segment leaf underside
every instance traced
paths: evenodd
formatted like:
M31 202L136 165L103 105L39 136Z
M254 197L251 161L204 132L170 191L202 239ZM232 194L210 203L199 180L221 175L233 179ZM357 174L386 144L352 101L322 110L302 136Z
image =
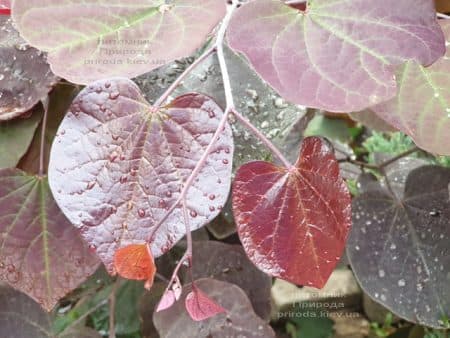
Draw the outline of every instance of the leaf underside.
M342 254L351 222L350 196L346 186L339 174L339 167L332 151L326 143L316 136L304 139L298 161L291 171L266 162L259 161L246 164L238 170L233 186L233 210L242 244L250 260L266 273L292 282L296 284L323 287Z
M361 180L363 193L353 200L353 226L347 245L347 252L354 272L362 287L373 299L382 304L400 317L422 325L434 327L443 327L442 319L450 314L450 284L448 270L450 263L450 253L448 244L450 240L450 209L449 196L450 170L442 167L425 166L413 170L407 178L401 196L398 184L392 186L395 196L376 181ZM403 174L399 172L388 175L391 183L403 180Z
M398 95L392 100L374 107L374 111L382 118L394 126L412 137L416 144L427 151L441 155L450 155L450 47L447 46L447 52L445 56L430 66L424 67L413 61L407 63L397 71ZM448 45L450 45L450 25L448 21L442 20L441 23Z
M74 289L98 268L98 259L90 253L88 247L82 240L77 231L67 220L58 207L53 199L46 179L28 175L17 169L2 169L0 173L0 208L3 212L0 224L0 279L33 298L46 310L50 311L61 298Z
M218 126L223 113L211 98L198 94L187 94L177 98L167 106L154 113L135 84L127 79L117 78L111 80L99 81L84 89L74 101L60 127L52 149L49 170L50 185L57 202L65 214L81 231L84 238L98 254L110 272L114 271L112 263L114 253L118 248L147 241L159 222L178 198L186 180L203 154ZM233 153L233 141L230 127L227 123L219 139L215 144L204 166L190 188L186 197L190 230L196 230L210 221L218 214L225 203L229 193ZM185 235L186 231L182 210L179 205L156 232L150 243L152 254L156 258L168 251Z
M62 7L59 0L16 0L13 4L13 17L22 36L32 45L49 53L48 58L54 72L74 83L87 84L96 80L117 76L134 77L161 66L175 59L189 55L202 44L208 35L225 14L225 2L216 0L174 0L167 6L163 0L132 0L124 1L114 0L106 2L99 0L86 0L81 3L77 0L66 0Z
M228 35L228 41L233 49L244 54L258 73L285 98L295 103L314 108L318 108L336 112L362 110L372 105L391 99L397 92L393 66L399 65L408 60L415 60L424 65L431 64L444 54L445 50L443 35L436 18L433 0L386 0L372 1L369 6L366 0L316 0L310 3L306 12L302 12L277 0L260 0L250 2L242 6L231 21Z

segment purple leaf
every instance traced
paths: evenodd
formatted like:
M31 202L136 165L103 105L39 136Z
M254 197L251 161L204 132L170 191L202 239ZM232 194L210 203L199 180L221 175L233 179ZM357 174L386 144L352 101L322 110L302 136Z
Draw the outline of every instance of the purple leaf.
M175 59L189 55L203 44L209 34L225 14L226 2L219 0L174 0L168 5L158 0L131 0L125 1L111 0L106 2L99 0L88 0L81 2L77 0L65 1L62 7L59 0L16 0L13 4L13 17L22 36L32 45L49 53L49 61L55 73L75 83L86 84L99 79L117 76L134 77L159 67Z
M362 288L376 301L380 303L402 318L422 325L441 328L445 325L441 320L450 313L450 287L448 271L450 264L449 246L450 238L450 206L449 197L450 169L441 167L426 166L415 169L408 176L401 195L398 184L392 184L404 180L406 164L389 170L390 191L376 181L364 177L360 181L363 193L353 200L353 227L347 245L347 253L354 272Z
M109 270L113 272L112 260L114 253L118 248L147 241L169 209L177 200L186 180L203 154L218 126L223 113L211 98L198 94L187 94L177 98L167 106L155 112L142 96L136 85L130 80L118 78L111 80L99 81L84 89L75 100L60 127L52 149L49 170L50 185L58 203L66 215L81 231L84 238L98 254ZM213 219L224 205L229 193L233 152L233 140L230 128L227 124L206 163L187 193L187 205L189 210L191 230L198 229ZM185 235L186 231L181 209L179 205L157 231L150 244L152 253L155 258L170 250L175 243Z
M206 320L199 322L194 322L186 311L184 302L177 302L168 310L154 314L153 319L155 325L161 337L169 338L188 337L206 338L209 337L221 338L230 337L239 337L254 338L258 337L275 338L275 334L270 326L257 316L253 311L251 304L246 295L240 288L232 284L212 279L202 279L195 282L197 286L215 302L225 309L226 313L219 314ZM187 295L193 290L191 285L184 286L183 297Z
M0 29L1 33L0 38L0 121L14 118L28 111L42 99L46 97L49 92L58 79L50 70L49 66L43 53L27 45L12 25L11 19L7 16L0 15Z
M385 120L394 126L412 137L416 144L427 151L442 155L450 155L450 47L447 46L447 55L429 67L424 67L412 61L407 63L397 71L397 79L399 90L398 95L393 99L385 103L373 107L374 111ZM450 22L443 20L441 24L447 40L447 45L450 45Z
M50 311L61 298L74 289L98 268L98 259L91 254L74 227L70 224L59 209L52 197L46 178L40 178L28 175L17 169L5 169L0 171L0 235L0 280L6 281L15 288L25 293L37 301L45 310Z
M336 112L345 111L358 111L394 97L397 92L393 66L401 64L408 60L415 60L425 65L431 64L444 54L445 49L442 31L437 23L433 0L380 0L376 1L356 0L316 0L310 2L305 13L286 5L278 0L257 0L243 5L232 19L228 34L228 39L231 47L245 55L258 73L286 99L298 104Z

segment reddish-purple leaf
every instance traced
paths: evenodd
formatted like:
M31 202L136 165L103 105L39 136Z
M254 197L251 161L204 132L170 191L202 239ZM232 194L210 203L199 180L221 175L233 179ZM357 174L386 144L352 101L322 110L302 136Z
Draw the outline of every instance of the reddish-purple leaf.
M392 100L374 107L374 111L382 118L394 126L412 137L418 146L430 152L442 155L450 155L450 30L450 22L444 20L440 22L447 40L447 52L445 56L429 67L424 67L412 61L407 63L397 71L397 79L399 90L398 95Z
M49 53L49 63L56 74L75 83L86 84L96 80L115 76L134 77L159 67L177 58L188 56L203 44L209 34L225 14L226 2L221 0L176 0L168 2L157 0L129 0L125 1L113 0L106 1L100 0L66 0L63 7L60 0L16 0L13 4L13 17L22 36L32 45Z
M0 121L14 118L28 111L42 99L46 97L49 92L58 79L51 71L44 54L37 50L28 46L15 29L12 24L11 19L7 16L0 16L0 117Z
M17 289L25 293L42 305L47 311L51 310L60 299L76 287L95 271L98 266L98 259L91 254L74 227L66 219L54 201L48 186L47 179L28 175L17 169L5 169L0 171L0 280L4 280Z
M231 21L228 36L230 46L237 51L244 53L258 73L285 98L297 104L334 111L358 111L394 97L397 92L393 67L411 59L426 65L431 64L444 54L445 49L442 31L437 23L433 0L380 0L376 1L356 0L317 0L309 2L305 13L284 4L278 0L259 0L250 2L242 6Z
M238 170L233 186L233 210L242 244L251 261L266 273L298 284L319 287L323 287L342 254L351 223L351 204L350 195L346 186L339 174L339 167L332 150L324 141L316 137L304 138L298 161L292 170L262 161L248 163Z
M11 5L10 0L0 0L0 15L5 15L9 16L11 13L11 9L10 11Z
M216 304L220 304L226 311L226 313L222 313L200 322L194 321L192 319L186 311L184 302L177 302L170 309L153 314L153 322L161 337L169 338L190 337L206 338L211 337L220 338L233 337L260 338L258 337L270 338L274 338L275 335L271 327L255 314L252 308L251 304L246 295L239 287L230 283L219 281L212 279L203 279L196 281L197 287L207 294ZM184 287L183 297L190 293L192 289L191 284Z
M68 218L82 231L82 235L105 263L109 271L113 272L112 260L115 250L130 244L141 244L148 240L159 222L179 197L185 181L192 172L215 133L223 113L211 98L198 94L187 94L177 98L167 106L155 112L145 100L135 84L127 79L116 78L112 80L99 81L84 89L75 100L60 127L52 149L49 170L50 184L56 200ZM227 124L202 169L188 191L187 198L191 230L198 229L213 219L224 205L229 193L233 153L233 142L231 130ZM177 206L173 212L156 232L150 245L153 257L157 258L172 248L175 243L185 235L186 231L181 207Z
M201 291L195 286L193 286L193 290L186 296L185 303L186 309L191 317L195 321L202 321L215 316L215 315L226 312L226 310L211 299L205 294Z

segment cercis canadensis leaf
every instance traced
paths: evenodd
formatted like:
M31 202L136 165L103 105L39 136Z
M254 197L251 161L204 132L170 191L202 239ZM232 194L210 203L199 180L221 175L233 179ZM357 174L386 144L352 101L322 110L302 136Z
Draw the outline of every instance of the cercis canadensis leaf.
M186 308L191 318L195 321L202 321L212 317L218 314L226 312L226 310L211 299L194 285L193 284L192 291L186 296L185 303Z
M304 12L284 4L278 0L260 0L250 2L242 6L232 18L227 36L231 47L245 55L258 73L285 98L295 103L336 112L361 110L394 97L397 92L393 66L399 65L408 60L414 60L425 65L431 64L444 54L445 49L442 31L437 23L433 0L381 0L368 2L364 0L317 0L308 2L308 8Z
M136 85L129 79L118 78L96 82L84 89L74 101L60 127L52 149L49 170L50 185L57 202L67 216L81 231L83 236L107 266L109 272L113 272L113 257L116 249L132 244L140 244L150 240L150 248L155 259L169 250L187 233L181 206L177 206L157 230L156 227L179 197L185 183L202 156L219 126L223 113L217 104L209 97L193 93L177 97L168 105L156 111L145 101ZM216 217L227 200L230 188L233 152L234 148L231 129L227 122L204 165L188 190L186 197L190 228L195 231Z
M22 36L32 45L49 53L48 59L55 73L75 83L87 84L93 81L114 76L135 77L167 63L175 59L189 55L205 41L207 36L225 15L226 5L225 1L215 0L174 0L169 3L159 0L139 0L117 1L88 0L81 3L77 0L67 0L62 7L59 0L42 1L38 0L16 0L13 4L13 17Z
M413 61L408 62L397 71L397 80L399 89L398 94L394 99L373 107L374 111L385 120L394 126L412 137L418 146L432 153L443 155L450 155L450 46L450 22L442 20L441 25L446 37L447 52L445 56L429 67L424 67Z
M406 179L402 197L398 192L398 185L391 191L383 187L379 182L365 178L360 180L362 192L353 202L353 226L347 245L347 253L354 272L362 288L376 301L382 304L397 315L409 321L432 327L444 327L443 318L447 318L450 313L450 283L448 269L450 265L449 245L450 239L450 209L449 194L450 170L442 167L425 166L413 170ZM403 173L389 173L390 184L402 180Z
M115 252L114 263L115 271L121 276L128 279L138 280L142 280L146 281L145 286L146 289L150 289L153 284L154 277L156 272L155 264L148 245L144 244L134 244L119 249Z
M46 97L58 79L51 71L49 66L43 53L27 45L12 25L12 20L7 16L0 16L0 117L0 121L4 120L8 120L27 112L41 100Z
M46 310L50 311L61 298L77 287L90 275L98 268L98 260L90 251L79 235L77 231L67 220L54 201L47 183L47 179L28 175L17 169L2 169L0 173L0 208L2 212L0 226L0 279L33 298Z
M248 163L238 170L233 186L233 210L237 225L239 236L246 252L251 261L266 273L297 284L313 286L319 288L323 287L342 254L351 223L351 200L347 187L339 173L339 166L331 148L318 137L309 137L304 139L297 162L291 170L267 162L259 161Z

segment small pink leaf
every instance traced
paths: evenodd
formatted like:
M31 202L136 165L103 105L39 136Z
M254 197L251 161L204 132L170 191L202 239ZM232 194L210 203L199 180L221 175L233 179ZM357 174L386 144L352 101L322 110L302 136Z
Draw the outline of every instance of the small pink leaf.
M342 255L351 223L351 199L346 185L339 173L339 166L331 148L318 137L310 137L304 139L298 160L293 170L289 170L267 162L257 161L246 164L238 170L233 185L233 210L239 235L244 248L251 261L263 271L273 276L287 280L297 284L313 286L319 288L323 287Z
M167 290L163 295L156 309L156 313L157 312L163 311L169 308L175 303L177 299L176 300L175 292L172 290Z
M212 317L218 314L227 312L226 310L212 300L205 294L195 287L193 289L187 296L185 301L185 305L188 312L191 317L194 321L201 321Z
M399 65L408 60L414 60L425 65L430 65L445 53L445 49L442 31L437 23L433 0L379 0L375 1L359 0L319 0L309 1L305 13L284 4L279 0L259 0L249 2L241 7L232 18L227 36L231 47L235 50L244 54L258 73L285 98L295 103L314 108L320 108L336 112L361 110L394 97L397 92L394 66Z

